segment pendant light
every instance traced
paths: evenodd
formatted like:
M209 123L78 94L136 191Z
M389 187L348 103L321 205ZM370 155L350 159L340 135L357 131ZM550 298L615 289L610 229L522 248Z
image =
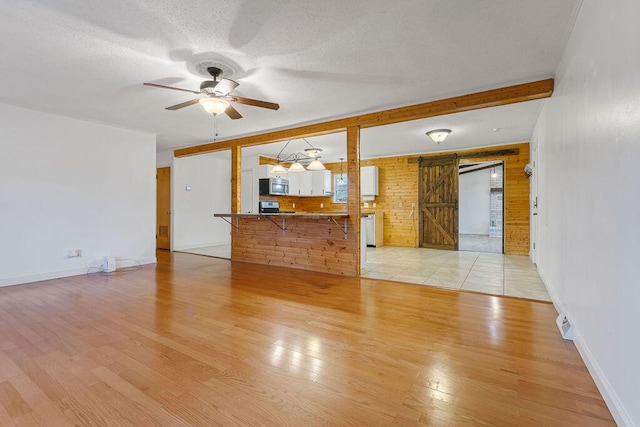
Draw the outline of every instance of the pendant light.
M344 158L340 158L340 177L338 181L339 186L340 185L344 185L345 183L343 175L343 162Z
M286 174L287 170L279 161L271 170L270 173L276 175Z
M314 158L311 163L307 166L307 170L325 170L326 168L319 159L322 149L315 147L304 138L301 138L311 147L304 149L306 156Z
M307 166L307 170L317 171L318 170L324 170L327 168L316 158Z
M276 165L271 170L271 174L278 175L288 172L303 172L307 170L313 171L326 170L326 168L319 159L322 149L313 146L306 139L302 138L309 146L310 148L304 149L304 153L293 153L283 158L281 156L283 152L292 140L289 140L280 151L276 157ZM313 159L306 169L300 162L300 160L307 160L309 159ZM288 162L293 160L293 164L287 169L282 164L282 162Z
M304 172L305 170L304 166L300 163L299 162L297 156L294 159L294 163L289 167L288 172Z

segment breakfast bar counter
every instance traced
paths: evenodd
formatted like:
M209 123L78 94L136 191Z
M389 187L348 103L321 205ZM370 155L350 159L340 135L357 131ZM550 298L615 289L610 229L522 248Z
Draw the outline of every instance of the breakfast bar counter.
M240 226L239 224L238 218L254 218L261 219L263 218L269 220L285 234L287 227L287 219L293 218L314 219L326 219L331 222L342 228L344 235L344 239L347 239L348 227L348 221L347 223L348 214L339 212L330 213L320 212L280 212L266 213L262 213L254 214L250 213L238 214L229 213L219 214L214 214L214 217L221 218L227 222L238 231ZM343 225L341 225L337 222L337 218L344 219ZM234 222L226 219L227 218L236 218L235 225ZM281 225L276 222L276 218L281 221Z
M355 232L357 226L346 212L264 212L260 213L216 213L213 217L223 219L232 226L231 255L232 260L272 265L351 276L357 276L357 264L355 254L357 249L354 245L355 239L348 238L349 232Z
M214 217L224 218L261 217L284 217L307 218L317 219L326 218L348 218L349 215L345 212L278 212L276 213L244 213L234 214L230 213L214 214Z

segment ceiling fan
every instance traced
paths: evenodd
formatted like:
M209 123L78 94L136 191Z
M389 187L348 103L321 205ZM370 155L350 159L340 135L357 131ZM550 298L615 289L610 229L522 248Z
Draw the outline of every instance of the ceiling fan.
M279 104L270 102L252 99L228 94L240 84L230 79L222 78L218 79L222 72L221 68L213 67L208 67L207 70L214 80L204 80L200 86L200 91L195 91L152 83L143 83L145 85L193 93L199 95L205 96L164 108L167 110L176 110L199 103L210 113L216 115L224 112L232 119L239 119L243 117L230 103L232 102L275 110L279 110Z

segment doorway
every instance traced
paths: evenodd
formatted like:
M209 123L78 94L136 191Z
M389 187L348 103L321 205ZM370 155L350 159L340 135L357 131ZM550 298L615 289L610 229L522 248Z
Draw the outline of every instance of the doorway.
M157 215L156 238L156 249L171 250L171 167L157 168Z
M504 253L503 238L504 209L503 196L503 161L486 161L459 164L459 228L458 232L459 250L466 251L498 253Z
M214 213L231 213L231 150L223 150L215 152L185 157L175 158L173 166L173 204L174 208L173 223L173 250L195 254L225 258L231 258L231 225L214 217Z

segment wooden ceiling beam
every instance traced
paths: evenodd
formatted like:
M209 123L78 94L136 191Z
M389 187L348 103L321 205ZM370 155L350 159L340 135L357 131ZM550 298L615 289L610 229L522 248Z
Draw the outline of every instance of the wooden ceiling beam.
M188 156L226 149L236 145L243 147L327 134L343 131L348 127L357 126L363 128L379 126L407 121L505 105L550 97L553 93L554 79L546 79L538 81L495 89L439 100L355 116L281 130L216 142L175 150L173 154L177 157Z

